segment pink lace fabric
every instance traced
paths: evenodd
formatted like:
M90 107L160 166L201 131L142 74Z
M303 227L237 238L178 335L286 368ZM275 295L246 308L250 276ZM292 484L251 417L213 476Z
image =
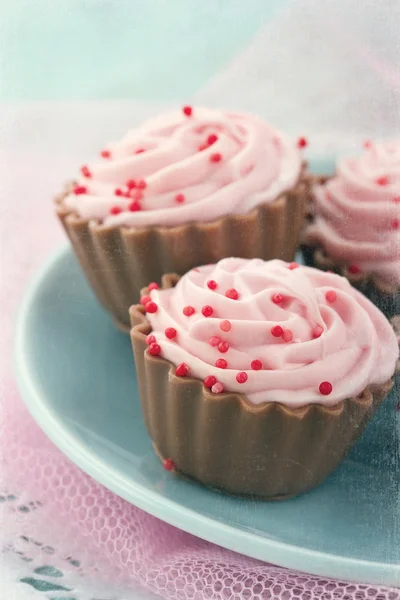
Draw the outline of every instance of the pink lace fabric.
M1 423L1 437L3 486L2 497L10 494L14 501L8 502L6 530L13 530L19 550L33 540L40 544L44 564L49 565L49 548L61 556L69 558L69 567L74 566L86 577L121 590L136 582L167 599L275 600L314 600L399 600L400 593L394 589L324 579L263 563L223 549L194 537L164 523L129 504L97 483L66 459L43 434L27 413L11 386L7 391L7 399L2 408ZM28 512L30 520L18 517Z

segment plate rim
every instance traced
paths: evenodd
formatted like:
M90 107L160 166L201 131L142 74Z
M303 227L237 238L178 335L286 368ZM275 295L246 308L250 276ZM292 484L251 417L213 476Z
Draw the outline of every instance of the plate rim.
M250 531L242 530L202 515L168 498L160 497L156 491L152 491L131 479L117 475L109 464L79 441L75 437L49 407L44 393L36 386L29 367L29 358L24 350L28 336L29 318L37 296L43 284L66 256L73 253L68 242L51 254L36 271L28 284L17 312L14 340L14 370L18 388L23 400L31 415L50 440L76 465L99 483L125 500L152 515L186 532L235 552L282 567L292 569L313 575L360 583L391 586L400 586L400 564L366 560L332 554L262 537Z

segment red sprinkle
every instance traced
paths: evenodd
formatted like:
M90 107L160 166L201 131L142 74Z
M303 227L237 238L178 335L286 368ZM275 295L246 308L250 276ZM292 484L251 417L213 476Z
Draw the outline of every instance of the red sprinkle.
M357 274L361 273L361 269L357 266L355 265L350 265L348 268L348 272L352 274Z
M213 280L209 280L207 283L208 288L212 290L215 290L217 287L217 283Z
M119 188L117 188L114 190L114 194L117 196L121 196L123 195L123 191Z
M161 348L159 344L155 343L151 343L149 346L149 351L151 355L156 356L160 354L161 352Z
M140 154L145 152L147 151L143 148L140 148L136 150L135 153L136 154Z
M210 155L210 162L217 163L221 161L222 159L222 155L219 153L214 153Z
M213 347L217 347L221 341L221 338L218 336L212 336L209 340L209 345Z
M156 339L154 335L153 334L149 334L146 338L146 343L149 345L156 342Z
M150 282L147 287L149 291L155 290L159 289L159 287L158 283L154 282Z
M225 341L221 341L218 345L218 351L222 353L226 353L229 349L229 343Z
M203 151L208 148L208 145L206 144L200 144L202 145L198 146L198 150L199 152Z
M140 299L140 305L141 303L144 307L149 301L150 303L151 299L150 295L143 295Z
M221 382L217 382L212 386L211 391L214 393L222 393L224 390L223 384Z
M158 306L155 302L151 301L145 305L145 311L149 313L153 313L157 312L158 308Z
M366 140L363 144L363 146L365 149L369 149L372 145L372 142L370 140Z
M308 142L306 138L304 137L300 137L297 142L298 147L301 148L305 148L308 144Z
M291 330L287 329L283 331L282 338L285 342L291 342L293 338L293 334Z
M204 385L208 388L212 388L213 386L217 381L217 380L214 376L210 375L211 376L207 376L204 380Z
M84 186L76 186L73 191L74 191L74 194L77 195L86 194L87 192L87 188Z
M283 302L284 298L282 294L276 293L278 294L274 294L271 299L276 304L281 304Z
M389 183L389 178L386 176L381 176L376 179L376 184L382 186L387 186Z
M131 202L128 206L129 211L133 212L140 211L141 209L141 207L139 203L135 200L136 201Z
M207 305L202 308L202 313L204 317L211 317L213 314L213 309L211 306Z
M176 376L180 377L184 377L188 374L189 370L189 368L187 364L183 362L184 363L180 363L176 368L175 372Z
M141 190L145 189L147 186L147 184L145 180L142 179L136 182L136 187Z
M175 196L175 201L180 204L185 202L185 195L181 193L180 193Z
M322 395L329 395L332 391L333 387L331 383L327 381L323 381L319 386L319 390Z
M109 159L111 156L111 152L108 150L102 150L100 154L102 158Z
M289 270L293 270L298 268L299 266L299 264L295 262L291 262L289 265Z
M215 143L218 139L218 136L215 134L210 134L207 139L207 143L209 147L210 146Z
M237 290L234 288L230 288L232 289L228 289L225 293L225 296L233 300L237 300L239 298L239 294Z
M116 206L111 207L109 212L110 212L111 215L117 215L122 212L122 210L120 206L114 205Z
M187 306L183 308L183 314L188 317L194 314L195 313L195 309L191 306Z
M215 362L215 366L218 368L225 369L227 368L227 362L225 359L221 358L220 358Z
M335 291L331 290L327 292L326 292L325 296L327 301L331 303L335 302L337 295Z
M228 320L224 320L220 322L220 329L225 332L229 332L230 331L232 326L230 321Z
M173 339L177 336L177 332L175 328L171 327L165 329L165 336L169 339Z
M281 337L283 333L283 329L281 326L277 325L271 328L271 334L275 337Z
M193 112L193 108L191 106L187 105L183 107L182 110L185 115L189 117L191 116Z
M394 219L391 224L393 229L398 229L400 225L400 223L398 219Z
M400 203L400 196L396 196L398 197L395 197L392 199L393 203Z
M322 334L324 330L322 326L321 325L317 325L314 329L312 333L314 339L315 339L319 338Z
M175 465L173 461L170 459L164 459L162 462L163 468L167 471L172 471L175 469Z
M254 370L261 370L263 366L261 361L257 359L256 359L251 362L251 368Z
M129 190L136 188L136 181L134 179L130 179L126 182L126 186L127 186Z
M242 384L246 382L248 378L248 375L244 372L240 372L236 375L236 379L238 383Z
M81 167L81 172L84 177L89 178L92 176L92 175L88 167L88 166L85 165Z

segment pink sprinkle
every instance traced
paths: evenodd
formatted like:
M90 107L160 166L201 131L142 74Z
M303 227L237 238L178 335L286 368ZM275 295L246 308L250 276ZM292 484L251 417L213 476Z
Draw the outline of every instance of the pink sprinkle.
M289 265L289 270L293 270L298 268L299 267L298 263L294 262L291 262Z
M92 175L87 165L85 165L81 167L81 172L83 176L87 178L91 178Z
M314 329L312 333L314 339L319 338L322 334L324 330L322 326L321 325L317 325Z
M226 291L225 294L226 297L231 299L236 300L239 298L239 294L235 288L231 288Z
M281 304L283 302L284 298L282 294L277 293L273 295L271 299L272 299L272 303L273 302L276 304Z
M146 338L146 343L149 345L153 343L156 343L156 338L153 334L149 334Z
M150 282L147 287L149 291L155 290L159 289L159 287L158 283L154 282Z
M194 314L195 313L195 309L191 306L187 306L183 308L183 314L188 317Z
M180 193L175 196L175 201L179 204L181 204L185 202L185 198L184 194Z
M337 295L335 291L331 290L327 292L326 292L325 296L327 301L330 303L332 303L336 301Z
M230 331L232 326L230 321L228 320L224 320L220 322L220 329L225 332L229 332Z
M147 184L145 180L141 179L142 180L137 181L136 185L138 189L144 190L147 186Z
M350 265L348 268L349 273L353 274L357 274L361 273L361 269L358 266L354 265Z
M229 343L225 341L221 341L218 345L218 351L221 353L226 353L229 349Z
M263 366L261 361L257 359L256 359L251 362L251 368L254 370L261 370Z
M385 186L389 185L389 180L388 176L381 176L376 179L376 184L380 186Z
M400 196L396 196L398 197L395 197L392 199L393 203L400 203Z
M140 154L145 152L147 151L143 148L140 148L136 150L135 153L136 154Z
M140 305L141 303L144 307L149 301L150 303L151 299L150 295L143 295L140 299Z
M332 391L333 387L331 383L327 381L325 381L321 383L319 387L319 390L322 395L329 395Z
M293 338L293 334L291 330L287 329L283 331L282 338L285 342L291 342Z
M210 389L217 381L217 380L214 376L210 375L211 376L207 376L204 380L204 385L208 388Z
M213 347L217 347L221 341L221 338L217 336L212 336L209 340L209 345Z
M213 280L209 280L207 283L208 288L212 290L215 290L217 287L217 283Z
M211 154L209 160L211 161L209 162L217 163L221 161L222 159L222 155L219 153L215 153Z
M373 143L369 140L367 140L363 143L363 147L366 149L367 149L371 148L372 144Z
M221 382L217 382L211 387L211 391L216 394L221 393L224 391L224 387L222 383Z
M215 366L218 368L225 369L227 368L227 362L225 359L221 358L220 358L215 362Z
M246 382L248 378L247 374L244 372L240 372L236 375L236 379L238 383L242 384Z
M207 305L202 307L202 313L204 317L211 317L213 314L213 309L211 306Z
M271 328L271 334L275 337L281 337L283 334L283 329L281 326L277 325Z
M109 159L111 156L111 152L108 150L102 150L100 154L102 158Z
M139 201L143 199L143 192L138 189L132 189L129 193L129 197L136 201Z

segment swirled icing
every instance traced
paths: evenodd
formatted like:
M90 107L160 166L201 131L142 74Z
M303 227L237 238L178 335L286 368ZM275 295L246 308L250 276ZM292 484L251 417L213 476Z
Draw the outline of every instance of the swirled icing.
M312 243L319 243L333 260L355 266L366 274L371 275L389 289L400 287L400 142L370 143L359 158L346 158L339 161L336 175L315 190L315 219L307 231L307 240Z
M192 270L181 278L175 288L150 291L151 298L158 310L147 315L163 357L175 364L186 363L192 377L203 379L211 375L228 391L241 392L255 405L267 401L280 402L293 407L311 403L333 405L346 398L358 396L369 384L386 382L393 374L399 353L396 335L384 315L343 277L311 268L289 264L279 260L268 261L227 258L214 265L208 265ZM322 382L332 383L332 392L328 395L321 394L319 387ZM175 339L168 339L164 330L173 327L177 333ZM225 370L214 365L221 357L228 363ZM244 372L248 379L243 383L237 382L237 375ZM228 343L229 348L223 347L221 353L215 339ZM250 365L256 360L261 362L262 368L255 371ZM188 305L194 309L194 314L185 317L184 310ZM277 326L291 335L273 335ZM227 290L236 290L237 300L226 296ZM206 317L202 312L204 307L211 307L213 315Z
M189 117L182 110L150 120L141 127L128 133L121 141L109 145L104 153L106 157L84 167L83 174L77 181L76 190L65 197L64 204L83 218L99 220L106 225L124 225L136 228L155 225L172 226L192 221L211 221L228 214L245 214L260 204L272 202L282 193L296 185L301 169L301 156L296 144L255 116L195 107ZM128 191L128 181L134 182L135 186ZM138 188L140 180L146 187ZM128 208L136 200L134 207Z

